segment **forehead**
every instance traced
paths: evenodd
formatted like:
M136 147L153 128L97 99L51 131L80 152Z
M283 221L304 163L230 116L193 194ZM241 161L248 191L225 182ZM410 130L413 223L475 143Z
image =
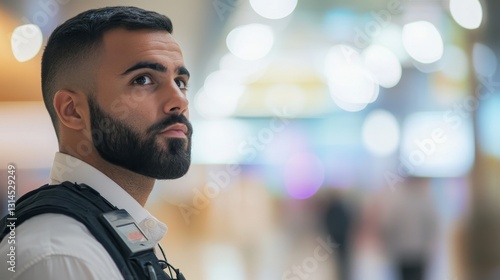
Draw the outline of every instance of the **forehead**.
M148 61L160 63L168 67L169 65L174 67L184 65L183 56L180 47L171 34L165 31L143 30L134 30L132 31L119 28L109 31L104 34L101 48L102 52L100 58L101 63L99 68L102 70L108 70L113 72L117 71L121 71L140 61Z

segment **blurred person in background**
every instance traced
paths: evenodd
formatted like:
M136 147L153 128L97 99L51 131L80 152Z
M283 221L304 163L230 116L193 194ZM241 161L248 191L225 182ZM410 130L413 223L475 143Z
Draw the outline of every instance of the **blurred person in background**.
M332 194L331 194L326 206L325 223L326 229L333 242L337 245L335 249L338 274L338 279L346 280L350 279L349 273L350 261L351 231L353 222L353 215L352 210L344 194L337 190L333 190Z
M383 192L373 191L375 192L363 193L358 206L359 217L353 226L352 265L351 279L356 280L385 280L390 279L391 274L388 268L387 259L384 253L380 238L380 223L383 207L386 202L386 194Z
M189 113L186 93L189 73L184 65L181 48L172 36L172 23L166 16L134 7L108 7L84 12L66 21L53 32L49 39L42 58L42 91L45 104L53 123L59 143L59 151L56 155L51 172L51 183L31 192L18 200L15 213L16 263L12 270L6 269L12 244L8 236L11 221L0 220L3 240L0 244L0 279L73 279L172 279L162 270L171 267L166 261L159 261L155 251L168 228L148 212L144 206L153 188L156 179L173 179L184 176L190 165L192 127L188 119ZM176 269L176 279L185 279ZM128 222L122 225L116 222Z
M391 193L381 219L381 230L384 247L390 259L395 266L400 280L420 280L425 279L429 262L436 244L437 232L437 212L433 201L429 191L429 178L408 177L404 183L392 193Z

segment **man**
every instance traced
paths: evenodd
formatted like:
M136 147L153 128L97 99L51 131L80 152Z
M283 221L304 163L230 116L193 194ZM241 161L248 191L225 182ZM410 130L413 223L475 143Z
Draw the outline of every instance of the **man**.
M127 211L145 236L139 232L139 241L148 240L156 245L167 231L166 226L150 214L144 207L156 179L174 179L183 176L189 169L192 129L188 119L189 114L186 93L189 74L184 65L181 49L172 36L172 23L166 16L133 7L108 7L84 12L70 19L57 28L49 38L42 60L42 86L43 98L58 137L59 147L51 172L51 185L58 185L55 189L68 188L68 182L75 183L73 189L92 189L98 192L108 204ZM0 244L0 279L123 279L123 268L116 265L116 257L107 251L109 244L99 242L91 232L95 226L87 226L67 215L55 213L44 213L28 219L15 228L16 255L15 272L7 269L9 246L5 237ZM151 267L147 266L140 273L147 273Z
M432 256L435 252L438 233L438 213L430 191L430 179L425 177L417 177L411 176L406 179L403 187L399 189L397 193L389 197L388 201L385 203L385 207L381 221L381 230L383 243L391 260L392 260L401 280L422 280L428 278L426 277Z

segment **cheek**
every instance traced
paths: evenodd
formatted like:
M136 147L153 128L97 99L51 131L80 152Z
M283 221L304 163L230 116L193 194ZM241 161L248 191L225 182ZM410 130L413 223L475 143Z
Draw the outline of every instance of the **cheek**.
M120 98L120 97L124 91L121 81L115 78L105 74L100 74L103 75L97 78L96 90L93 95L96 96L97 100L101 107L108 106Z
M155 111L151 108L144 106L135 110L131 110L129 116L124 121L128 126L132 128L136 131L144 134L148 128L152 126L155 122L156 118L154 113Z

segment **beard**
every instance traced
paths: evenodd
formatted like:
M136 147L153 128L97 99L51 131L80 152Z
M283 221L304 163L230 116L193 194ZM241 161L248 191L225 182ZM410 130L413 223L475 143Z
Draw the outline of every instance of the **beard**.
M184 115L176 114L168 115L162 120L154 124L145 131L145 137L132 129L124 122L112 117L101 109L93 97L89 97L88 100L92 133L91 134L94 147L102 158L107 161L131 171L145 176L157 179L174 179L179 178L186 174L189 168L191 159L191 143L192 127L190 123ZM181 138L170 138L165 140L164 136L159 139L165 142L166 148L158 144L159 133L168 126L179 123L186 125L188 131L186 135L187 139Z

